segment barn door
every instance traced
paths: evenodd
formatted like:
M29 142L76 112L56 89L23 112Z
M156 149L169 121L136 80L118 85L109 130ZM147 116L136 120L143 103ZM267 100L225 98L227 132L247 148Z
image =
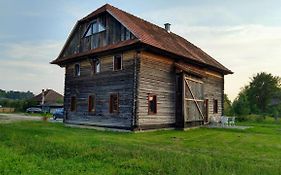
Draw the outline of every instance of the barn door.
M203 81L202 81L199 79L189 76L185 76L184 81L185 86L184 87L184 116L185 122L197 122L201 121L203 122L205 118L204 116L205 111L203 85Z

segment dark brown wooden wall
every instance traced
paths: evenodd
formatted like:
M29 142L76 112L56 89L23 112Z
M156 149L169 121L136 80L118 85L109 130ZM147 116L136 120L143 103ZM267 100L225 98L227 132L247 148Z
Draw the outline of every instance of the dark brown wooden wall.
M209 106L208 107L209 117L211 122L218 122L220 121L220 117L222 114L222 105L223 101L222 96L224 92L223 93L224 80L223 82L224 77L221 75L217 73L207 71L207 75L204 79L204 93L205 99L208 99ZM214 99L218 100L218 113L214 114L213 107L213 103Z
M141 54L139 75L138 80L137 114L136 116L137 122L140 128L144 128L150 125L168 125L175 124L176 120L176 76L174 64L174 60L167 57L161 56L143 51ZM201 79L203 82L204 95L204 99L208 99L209 103L208 107L208 111L209 121L214 121L218 122L222 113L222 107L223 81L223 76L219 73L205 69L192 66L187 62L181 62L182 65L186 65L188 67L194 67L193 71L197 69L205 75ZM148 115L148 93L157 94L157 114ZM214 114L213 109L213 101L214 99L218 100L218 113Z
M140 70L138 80L138 90L137 117L138 125L142 128L149 125L161 125L174 124L175 122L175 75L173 63L173 60L168 58L142 51L141 53L140 66ZM151 93L157 95L157 114L148 115L148 94Z
M64 57L72 55L76 53L84 52L93 49L120 42L121 41L135 38L135 36L130 32L119 22L109 14L107 13L103 13L97 17L90 20L86 22L80 23L76 26L73 32L73 36L71 36L69 41L66 45L65 49L63 51L62 56ZM99 22L104 26L106 30L102 32L93 35L89 37L84 38L83 36L86 31L87 30L89 25L93 20L97 20ZM126 32L128 33L127 38L126 36Z
M81 123L91 125L131 128L133 126L141 129L153 126L170 126L175 124L176 120L176 75L175 71L174 60L167 57L161 56L144 51L138 53L134 50L123 53L123 70L113 71L113 55L104 56L99 58L101 63L101 72L97 74L93 74L91 65L88 59L78 62L72 63L66 66L65 91L65 108L67 116L66 122L75 123ZM200 70L206 75L201 79L204 83L204 99L209 99L209 104L208 108L210 121L218 121L222 113L223 75L204 69ZM109 113L109 99L111 93L119 93L120 101L118 114L113 114ZM148 94L153 94L157 95L157 114L148 114ZM88 113L88 95L96 94L96 113ZM77 97L77 112L70 112L70 102L71 96ZM79 63L81 67L81 77L74 77L74 67L75 63ZM213 99L218 100L218 114L213 114ZM188 63L181 63L188 65Z
M101 72L97 74L93 74L91 65L88 59L80 62L76 62L80 64L81 70L81 76L77 77L74 76L74 67L75 63L70 64L66 66L65 93L65 109L67 116L66 122L71 122L73 123L78 122L92 124L123 127L131 127L132 122L133 100L134 76L134 64L135 52L133 51L123 53L123 69L121 70L113 71L113 55L111 55L100 57L101 67ZM109 113L109 99L111 93L119 93L119 114L113 114ZM88 113L88 95L96 94L96 113ZM76 96L77 100L77 112L70 112L70 102L71 96Z

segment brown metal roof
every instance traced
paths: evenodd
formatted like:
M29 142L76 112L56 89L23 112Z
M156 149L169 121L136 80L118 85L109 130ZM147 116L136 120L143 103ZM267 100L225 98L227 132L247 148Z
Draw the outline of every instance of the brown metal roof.
M167 32L165 29L144 20L108 4L106 4L100 8L85 17L79 21L79 23L90 19L99 14L103 12L107 12L110 14L135 35L140 42L148 45L162 50L193 61L206 65L210 66L222 71L225 74L233 73L217 61L199 48L194 45L183 38L171 32ZM51 63L57 64L68 59L67 57L63 58L59 57ZM132 44L137 42L128 42L127 45ZM90 53L94 52L94 50L88 52ZM75 55L72 55L71 58L75 57ZM116 48L114 46L108 46Z

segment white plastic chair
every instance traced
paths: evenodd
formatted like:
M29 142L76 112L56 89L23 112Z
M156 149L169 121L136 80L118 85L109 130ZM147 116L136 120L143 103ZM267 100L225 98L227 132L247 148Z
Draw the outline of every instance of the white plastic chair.
M221 120L222 127L227 126L228 126L228 118L230 117L223 116L222 115Z

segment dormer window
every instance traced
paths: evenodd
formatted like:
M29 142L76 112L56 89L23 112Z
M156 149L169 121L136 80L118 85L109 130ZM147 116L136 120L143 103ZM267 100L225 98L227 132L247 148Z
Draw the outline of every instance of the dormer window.
M87 37L100 32L105 31L105 27L100 23L98 21L94 20L94 21L90 23L85 33L84 32L84 37Z

